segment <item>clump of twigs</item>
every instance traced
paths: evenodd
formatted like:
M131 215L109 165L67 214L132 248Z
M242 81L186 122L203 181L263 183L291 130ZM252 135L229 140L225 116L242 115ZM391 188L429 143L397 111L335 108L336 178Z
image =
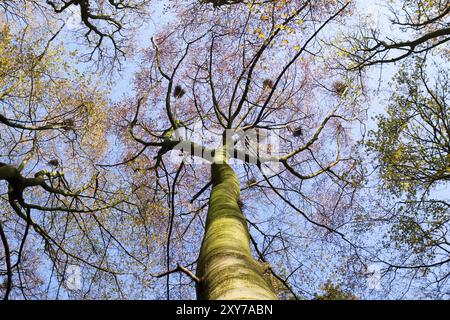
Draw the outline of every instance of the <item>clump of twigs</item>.
M72 119L67 119L63 120L61 124L63 128L63 129L68 130L74 130L75 128L75 121Z
M182 97L183 97L186 92L185 91L180 85L176 85L173 91L173 96L177 99L181 98Z
M247 180L246 185L247 183L248 188L249 187L256 183L257 182L255 178L250 178L252 179Z
M52 160L48 161L48 165L49 165L53 167L57 167L59 166L59 162L58 159L50 159Z
M297 127L292 129L292 133L294 137L299 137L303 136L303 129L299 126Z
M263 88L264 90L268 89L272 89L273 87L273 81L270 79L265 79L263 82Z
M348 86L345 82L339 81L335 81L333 84L333 90L338 96L342 96L346 93Z

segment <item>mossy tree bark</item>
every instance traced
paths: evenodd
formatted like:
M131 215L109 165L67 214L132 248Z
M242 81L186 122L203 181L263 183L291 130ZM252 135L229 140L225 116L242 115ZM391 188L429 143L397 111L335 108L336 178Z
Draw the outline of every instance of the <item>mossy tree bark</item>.
M225 162L212 164L212 175L213 185L209 202L209 207L206 222L206 229L200 252L197 268L197 276L200 280L197 284L197 298L204 300L229 300L252 299L261 300L278 299L271 284L264 276L261 264L253 259L250 248L250 237L247 222L238 204L240 193L238 180L234 170Z

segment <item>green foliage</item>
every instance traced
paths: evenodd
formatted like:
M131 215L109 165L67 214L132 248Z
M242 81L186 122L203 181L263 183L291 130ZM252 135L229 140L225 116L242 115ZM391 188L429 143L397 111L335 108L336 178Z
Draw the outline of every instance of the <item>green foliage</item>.
M395 211L396 220L390 232L390 241L394 241L398 249L408 250L416 255L429 259L433 259L439 254L438 250L441 245L445 245L446 241L445 237L446 229L446 224L450 219L450 213L447 206L444 202L430 199L426 201L412 201L399 206Z
M403 252L411 254L409 264L422 265L434 265L435 261L444 260L446 255L444 248L448 243L446 236L450 217L448 195L439 193L439 187L447 187L450 180L450 112L448 108L449 84L448 70L438 68L435 80L431 82L425 75L427 67L423 60L417 59L414 64L404 63L395 78L396 85L385 114L377 116L378 130L371 132L371 138L367 145L368 149L376 155L380 166L380 172L383 183L380 189L392 191L398 201L392 209L391 227L384 247L394 246ZM424 268L424 272L430 269Z
M315 294L315 300L357 300L358 298L354 295L351 293L347 292L344 290L338 285L334 284L331 280L327 280L327 282L321 286L322 293L318 294Z
M425 66L422 61L418 60L413 68L408 68L406 62L395 77L396 85L385 114L377 115L378 131L371 131L371 139L367 144L369 150L375 153L381 166L381 176L385 182L385 187L397 193L414 193L420 190L426 191L440 183L447 183L450 179L450 141L449 134L450 130L449 119L450 112L447 106L448 100L448 73L444 70L440 70L439 77L433 87L423 74Z

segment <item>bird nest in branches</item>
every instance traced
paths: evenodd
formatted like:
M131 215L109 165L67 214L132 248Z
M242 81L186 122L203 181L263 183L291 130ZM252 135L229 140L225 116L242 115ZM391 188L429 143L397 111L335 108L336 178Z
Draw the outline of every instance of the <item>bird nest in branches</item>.
M333 84L333 90L336 94L340 96L344 95L347 90L348 86L345 82L339 81L335 81Z

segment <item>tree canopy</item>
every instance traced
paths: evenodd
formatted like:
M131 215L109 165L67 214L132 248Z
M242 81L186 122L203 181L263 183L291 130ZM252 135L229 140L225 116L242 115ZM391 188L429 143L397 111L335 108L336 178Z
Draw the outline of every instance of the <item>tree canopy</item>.
M377 26L359 1L303 0L243 1L179 1L167 2L123 0L19 1L0 0L0 239L0 291L5 299L302 299L333 300L418 297L449 298L449 219L450 141L448 55L450 5L448 1L385 1L378 14L390 17L389 26Z

